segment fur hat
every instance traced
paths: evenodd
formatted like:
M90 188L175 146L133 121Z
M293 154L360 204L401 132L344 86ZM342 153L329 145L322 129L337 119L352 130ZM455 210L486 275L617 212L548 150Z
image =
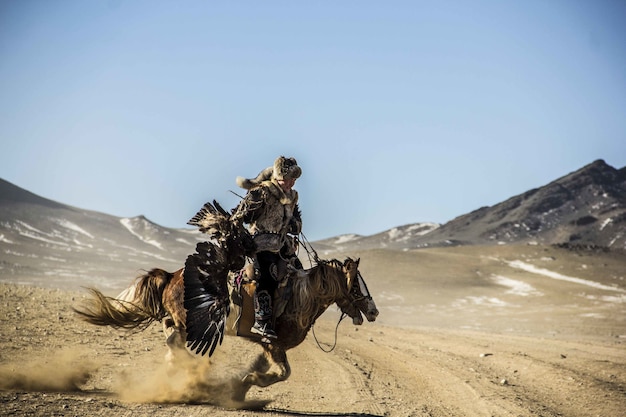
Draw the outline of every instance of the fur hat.
M300 167L297 164L296 159L292 157L288 158L281 156L274 161L274 165L263 170L253 179L249 179L242 177L237 177L236 182L239 187L246 189L251 189L265 181L272 179L280 180L289 179L296 179L300 177L302 172Z

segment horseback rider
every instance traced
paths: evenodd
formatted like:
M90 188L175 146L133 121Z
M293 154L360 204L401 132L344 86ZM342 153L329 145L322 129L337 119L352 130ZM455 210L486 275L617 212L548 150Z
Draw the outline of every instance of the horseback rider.
M237 177L236 184L249 191L235 210L232 219L249 225L249 229L257 246L255 257L255 268L259 270L254 298L255 320L251 332L275 340L277 336L273 328L273 295L282 277L279 274L281 262L286 261L298 269L302 269L302 265L296 255L297 243L296 236L301 232L302 224L301 215L298 205L298 192L292 188L301 174L301 169L294 158L279 156L273 165L260 172L255 179Z

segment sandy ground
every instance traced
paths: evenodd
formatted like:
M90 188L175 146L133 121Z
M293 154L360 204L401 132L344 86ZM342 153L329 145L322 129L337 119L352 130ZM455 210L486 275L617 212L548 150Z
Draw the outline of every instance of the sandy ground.
M229 379L236 376L257 351L257 347L237 338L227 339L211 361L199 360L192 371L166 369L163 360L166 350L160 326L156 323L141 333L128 333L88 325L75 318L70 308L82 299L84 292L54 290L4 283L0 287L0 416L11 416L308 416L624 416L626 408L626 340L620 334L608 337L560 338L553 335L519 335L493 332L425 327L403 328L373 322L356 327L346 321L339 325L337 347L330 353L322 352L311 333L303 344L289 353L292 374L289 380L261 390L253 388L248 397L251 407L258 401L271 400L262 410L236 410L225 408ZM327 350L334 340L336 314L331 312L314 327L320 343Z

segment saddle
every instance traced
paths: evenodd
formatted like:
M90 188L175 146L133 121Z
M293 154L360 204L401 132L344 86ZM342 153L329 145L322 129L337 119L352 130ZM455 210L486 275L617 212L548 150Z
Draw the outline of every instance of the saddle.
M248 264L235 276L231 283L231 299L236 307L240 307L234 313L238 314L235 327L237 332L237 336L258 339L260 336L251 332L251 329L254 324L254 295L256 288L256 273L253 264ZM273 296L273 316L272 320L274 321L284 313L287 304L291 297L293 289L293 280L296 276L296 270L286 262L279 262L279 281L278 286Z

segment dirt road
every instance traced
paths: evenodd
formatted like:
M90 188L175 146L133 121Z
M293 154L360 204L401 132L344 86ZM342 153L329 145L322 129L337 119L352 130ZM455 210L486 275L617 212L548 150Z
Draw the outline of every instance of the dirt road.
M256 347L238 339L227 339L207 368L196 366L193 373L167 370L162 363L166 351L160 327L156 324L140 333L129 334L106 328L93 327L77 320L69 308L80 300L83 294L0 283L0 416L216 416L522 416L621 416L626 408L626 347L623 339L578 342L547 337L514 337L495 334L386 327L369 323L356 327L346 322L339 326L337 346L331 353L322 352L311 333L303 345L289 352L292 374L289 380L265 389L252 389L248 397L251 408L257 401L272 400L261 410L236 410L224 408L229 379L237 376L256 352ZM316 336L327 349L334 339L334 314L316 324ZM204 376L205 380L192 379L191 374Z

